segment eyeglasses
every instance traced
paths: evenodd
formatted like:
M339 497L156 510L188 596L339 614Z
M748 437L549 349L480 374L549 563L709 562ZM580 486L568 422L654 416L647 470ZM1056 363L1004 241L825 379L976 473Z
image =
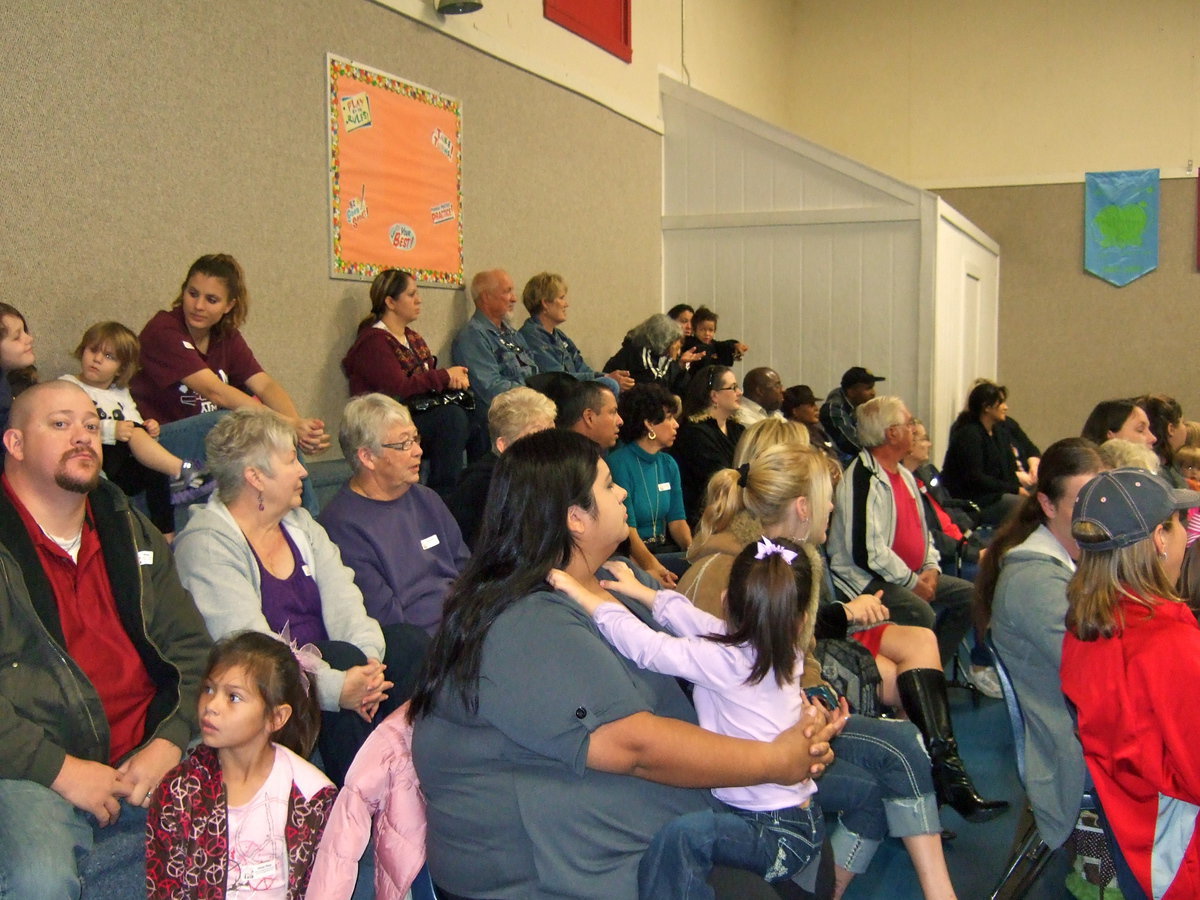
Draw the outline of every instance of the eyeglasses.
M402 441L380 444L381 448L391 449L401 452L407 451L415 444L419 446L421 442L420 434L418 434L413 437Z
M717 392L724 391L736 391L740 390L740 385L735 382L734 384L727 386L716 388L712 389Z

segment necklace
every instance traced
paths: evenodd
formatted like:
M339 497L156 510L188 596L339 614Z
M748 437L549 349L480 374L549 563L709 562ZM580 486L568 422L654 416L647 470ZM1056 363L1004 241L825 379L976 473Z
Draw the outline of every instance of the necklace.
M644 461L639 458L639 470L648 509L651 505L651 499L653 499L652 542L658 543L660 539L665 539L665 534L659 535L659 519L660 493L657 489L657 479L655 483L655 490L651 491L646 481L646 466ZM657 476L656 460L652 453L649 465L654 471L655 476Z

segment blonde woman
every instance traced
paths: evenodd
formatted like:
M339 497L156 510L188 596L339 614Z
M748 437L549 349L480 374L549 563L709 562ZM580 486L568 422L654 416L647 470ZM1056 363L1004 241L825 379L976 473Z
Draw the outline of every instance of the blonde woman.
M820 780L823 809L839 811L838 823L831 834L838 897L856 874L865 872L879 844L889 833L902 839L911 856L926 898L955 897L942 854L937 799L944 785L953 790L957 806L969 796L978 802L964 813L980 813L988 806L975 795L955 751L942 755L933 775L918 732L911 724L854 715L833 745L839 763ZM773 539L787 537L819 546L824 540L833 493L824 455L818 450L791 442L769 446L740 468L719 470L710 483L707 507L689 557L694 564L680 581L680 590L698 606L719 613L734 557L759 534ZM848 621L877 622L888 615L876 597L864 597L833 612L841 615L843 635ZM948 710L929 699L923 717L919 708L912 711L913 720L945 722L945 732L938 731L931 740L944 750L953 746ZM936 644L926 645L926 657L937 665ZM883 796L883 803L863 804L860 797ZM921 631L892 626L887 632ZM827 612L817 618L820 629Z
M1073 509L1072 535L1080 550L1079 566L1067 589L1068 606L1061 669L1063 691L1078 712L1078 729L1086 763L1114 837L1144 895L1171 900L1200 897L1200 833L1196 828L1200 796L1200 747L1194 737L1199 721L1191 690L1200 680L1200 630L1192 613L1174 591L1186 546L1182 511L1200 505L1200 493L1174 489L1154 474L1128 467L1099 474L1084 486Z

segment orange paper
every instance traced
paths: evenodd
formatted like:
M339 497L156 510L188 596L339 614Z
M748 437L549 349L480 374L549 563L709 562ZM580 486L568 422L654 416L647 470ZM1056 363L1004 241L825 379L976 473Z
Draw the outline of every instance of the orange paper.
M463 285L461 159L461 108L458 101L377 70L329 55L330 176L333 276L369 280L385 268L401 268L413 273L419 282L456 286Z

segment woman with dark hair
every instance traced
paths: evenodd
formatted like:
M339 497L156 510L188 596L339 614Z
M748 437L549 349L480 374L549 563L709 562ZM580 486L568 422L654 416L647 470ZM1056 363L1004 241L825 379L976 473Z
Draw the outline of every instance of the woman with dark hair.
M1084 438L1068 438L1050 445L1040 460L1037 490L1023 501L1018 512L999 528L981 562L976 584L976 615L981 631L990 627L995 645L1011 676L1025 719L1026 792L1041 836L1052 849L1062 845L1074 829L1084 785L1083 760L1058 678L1065 624L1067 585L1075 568L1079 550L1071 534L1071 518L1076 497L1085 483L1105 468L1097 447Z
M1062 650L1061 677L1064 694L1076 710L1084 758L1114 838L1142 892L1149 897L1176 900L1200 896L1200 830L1196 829L1200 795L1200 747L1194 738L1199 721L1192 691L1200 678L1200 629L1192 612L1179 599L1174 588L1186 546L1181 511L1200 505L1200 493L1176 490L1156 476L1139 469L1116 469L1096 476L1080 491L1073 514L1072 536L1081 550L1078 568L1067 588L1066 634Z
M350 396L376 392L389 395L407 406L421 437L429 469L428 486L444 496L453 490L464 463L464 454L470 427L467 409L474 407L466 366L439 367L423 337L408 326L419 316L422 302L414 276L404 270L388 269L376 276L370 288L371 310L358 326L357 337L340 365L349 381Z
M1113 438L1118 438L1135 443L1140 443L1152 446L1156 443L1156 438L1151 429L1149 419L1145 411L1133 399L1117 399L1099 402L1085 421L1081 435L1099 446Z
M181 459L204 459L204 437L215 422L215 414L202 418L205 414L263 404L281 414L295 431L300 449L310 455L327 449L331 441L321 420L301 416L288 392L261 367L239 330L248 317L249 296L244 271L235 258L227 254L213 254L200 257L191 265L170 310L156 312L140 333L140 368L128 385L143 417L161 423L160 442Z
M674 305L665 315L679 324L684 338L692 336L692 320L696 311L691 305L684 303Z
M990 381L981 381L970 391L966 409L961 412L952 427L943 466L943 479L953 497L974 502L980 509L980 524L1000 524L1036 483L1039 452L1016 423L1008 420L1007 389Z
M705 493L711 474L732 465L735 449L745 428L736 418L742 394L736 375L730 368L722 366L708 366L695 373L689 382L683 397L681 426L674 445L669 451L679 465L685 506L689 523L695 525L703 511Z
M414 720L413 756L427 802L429 867L441 894L472 898L543 896L607 898L636 896L637 863L656 832L675 816L708 808L701 787L798 782L830 760L827 743L844 722L836 715L810 738L817 720L811 715L771 744L723 737L695 727L695 713L674 678L651 673L624 659L607 644L586 612L545 581L552 568L562 569L591 590L612 576L602 566L627 534L622 489L614 483L595 443L573 432L552 429L516 441L498 461L475 555L447 598L444 617L411 707ZM617 597L643 621L653 622L638 602Z
M1136 399L1136 403L1147 415L1151 432L1155 438L1153 448L1159 460L1160 465L1157 474L1177 489L1187 487L1185 480L1174 464L1174 455L1183 446L1187 439L1187 430L1183 423L1182 409L1180 404L1173 398L1163 394L1148 394Z
M676 398L660 385L647 382L621 394L619 405L621 446L606 457L614 478L627 492L626 508L629 513L629 526L641 539L641 546L636 542L631 543L631 554L635 562L650 574L658 577L657 569L664 565L679 574L687 568L684 554L691 544L692 534L686 518L678 464L669 453L662 453L674 444L679 427L676 417L679 406Z

